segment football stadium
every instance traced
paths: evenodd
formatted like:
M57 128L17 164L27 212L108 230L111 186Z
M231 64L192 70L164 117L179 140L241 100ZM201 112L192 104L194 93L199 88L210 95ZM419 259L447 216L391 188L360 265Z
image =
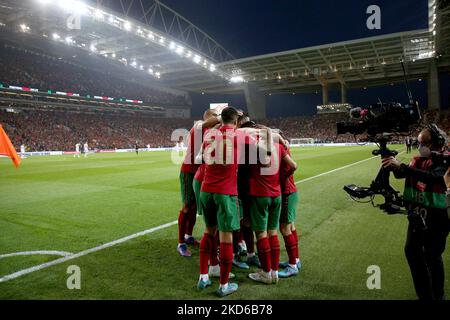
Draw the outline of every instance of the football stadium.
M450 130L450 4L449 0L379 1L378 6L366 1L354 1L337 10L332 1L300 2L253 1L65 0L0 0L0 300L444 300L450 296L450 254L444 249L450 228L449 200L450 180L448 141ZM395 18L404 9L407 20ZM264 25L272 19L274 26Z

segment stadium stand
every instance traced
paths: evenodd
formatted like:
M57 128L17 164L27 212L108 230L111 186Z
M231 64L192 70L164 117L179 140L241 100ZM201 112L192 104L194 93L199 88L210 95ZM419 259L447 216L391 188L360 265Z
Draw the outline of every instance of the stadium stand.
M83 96L90 95L107 96L117 98L121 97L142 100L145 102L163 105L176 105L183 106L187 105L185 97L181 95L177 95L145 86L143 86L134 81L125 81L114 76L106 71L102 73L96 70L91 69L87 70L85 65L83 65L77 60L87 58L75 56L70 61L60 56L50 56L41 52L37 49L33 50L15 47L13 44L3 43L0 46L0 59L2 62L0 65L0 83L11 85L16 85L39 89L41 91L47 91L47 90L77 93Z
M92 149L133 148L136 142L143 147L149 144L151 148L166 147L172 147L176 144L170 140L173 130L180 128L190 129L195 119L156 118L143 112L103 111L56 110L24 110L14 113L2 109L0 113L0 120L16 147L23 144L27 146L28 151L73 150L76 143L88 141ZM270 119L266 120L263 124L280 129L287 138L310 137L314 138L316 143L323 143L354 142L354 137L350 135L336 136L336 122L347 119L346 113L320 114L308 117L297 117ZM426 112L424 116L425 121L435 122L448 132L450 128L450 112L447 110L438 112L434 111Z

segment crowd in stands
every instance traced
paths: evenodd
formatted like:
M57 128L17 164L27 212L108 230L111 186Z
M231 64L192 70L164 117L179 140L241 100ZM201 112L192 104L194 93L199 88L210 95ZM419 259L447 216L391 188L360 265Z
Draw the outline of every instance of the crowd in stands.
M155 118L142 112L129 113L72 111L62 110L23 110L15 113L0 109L0 122L6 130L16 148L23 144L27 147L27 151L40 151L59 150L68 151L73 150L76 143L88 142L92 149L134 148L136 143L144 149L148 144L151 148L165 147L173 147L176 143L170 139L174 129L183 128L189 130L194 123L194 119ZM270 127L280 129L288 139L297 138L314 138L316 143L335 142L355 142L354 137L350 135L336 135L336 122L347 119L347 115L338 113L334 114L320 114L308 117L295 117L272 119L261 122ZM450 112L446 111L425 113L426 121L433 121L449 133L450 127Z
M4 44L0 46L0 83L11 85L28 87L38 89L46 92L47 90L77 93L83 96L106 96L116 98L124 98L136 100L141 100L147 103L166 105L186 105L185 97L181 95L177 95L142 85L138 83L116 78L106 72L101 72L94 70L87 70L84 66L55 57L50 57L38 52L17 48Z

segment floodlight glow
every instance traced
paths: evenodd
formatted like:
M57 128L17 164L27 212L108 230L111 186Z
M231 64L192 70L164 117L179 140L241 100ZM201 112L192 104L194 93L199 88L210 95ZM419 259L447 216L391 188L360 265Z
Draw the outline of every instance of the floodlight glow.
M51 0L38 0L38 2L44 5L48 4L50 1Z
M154 74L154 70L151 68L149 68L148 71L150 74Z
M233 83L240 83L244 82L244 78L241 76L234 76L230 78L230 82Z
M195 55L193 61L198 64L199 62L200 64L201 58L199 55Z
M172 41L171 40L169 47L169 49L174 50L176 46L174 42Z
M156 72L155 75L157 78L160 78L160 72Z
M182 55L184 50L185 49L181 46L177 46L176 53L180 55Z
M57 33L53 33L52 36L54 40L56 40L60 39L60 37Z
M110 24L111 23L114 23L114 17L113 16L109 16L108 20Z
M137 67L137 62L136 61L132 61L131 66L136 67Z
M148 38L154 40L155 38L154 34L151 32L148 34Z
M92 45L91 44L90 49L92 52L96 52L97 49L96 49L95 45Z
M189 58L193 55L192 54L191 51L188 51L186 57Z
M99 19L103 19L104 16L102 11L98 9L96 9L94 14L95 18Z
M216 69L215 65L211 64L210 67L210 71L213 72L216 70Z
M87 5L80 1L68 0L59 0L58 3L61 9L68 12L79 14L86 14L88 11Z
M69 36L65 38L65 42L68 44L72 44L73 42L72 38Z
M163 37L162 36L159 40L160 44L164 45L165 41L165 38Z
M28 31L30 28L25 24L21 24L20 27L21 31L24 32Z
M126 21L125 22L123 26L126 31L130 31L132 27L130 22Z
M141 64L139 69L141 70L144 70L143 64L142 66Z
M112 53L112 58L116 58L116 54L114 53Z

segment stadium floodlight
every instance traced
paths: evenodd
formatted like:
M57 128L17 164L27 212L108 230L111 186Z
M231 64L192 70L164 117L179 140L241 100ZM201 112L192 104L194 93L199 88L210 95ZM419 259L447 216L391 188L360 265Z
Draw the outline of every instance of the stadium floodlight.
M152 40L156 39L155 38L154 34L151 32L148 34L148 38Z
M155 75L159 80L160 76L160 72L155 72Z
M137 62L136 61L132 61L131 64L131 66L136 68L137 66Z
M19 26L22 32L25 32L30 30L30 29L26 24L22 24Z
M72 37L69 36L65 38L65 42L68 44L72 44L73 42L73 41Z
M104 16L103 12L101 10L97 9L96 9L94 14L95 18L100 19L98 20L102 20Z
M125 21L123 26L126 31L130 31L132 27L131 23L127 21Z
M177 54L182 55L184 51L184 48L182 46L178 45L176 51Z
M116 54L114 53L112 53L112 58L116 58Z
M90 47L90 49L92 52L96 52L97 50L95 46L95 45L92 44Z
M199 62L200 64L201 58L199 55L195 55L193 61L198 64Z
M169 47L169 49L174 50L175 50L176 46L176 44L172 41L171 40Z
M78 14L85 14L89 11L87 5L80 1L70 0L59 0L58 3L60 8L64 10L65 11Z
M113 24L114 22L114 17L113 16L109 16L108 21L109 23Z
M192 56L192 52L188 50L186 57L189 58Z
M230 82L233 83L240 83L244 82L244 78L241 76L234 76L230 78Z
M154 73L154 71L151 67L150 69L149 67L148 72L153 75Z
M216 68L214 64L211 64L210 67L210 71L213 72L217 69Z
M166 44L165 43L165 38L161 36L159 40L159 43L162 45Z
M140 65L139 69L142 70L144 70L144 66L142 65Z
M52 36L53 39L55 40L59 40L60 38L60 37L57 33L53 33Z

